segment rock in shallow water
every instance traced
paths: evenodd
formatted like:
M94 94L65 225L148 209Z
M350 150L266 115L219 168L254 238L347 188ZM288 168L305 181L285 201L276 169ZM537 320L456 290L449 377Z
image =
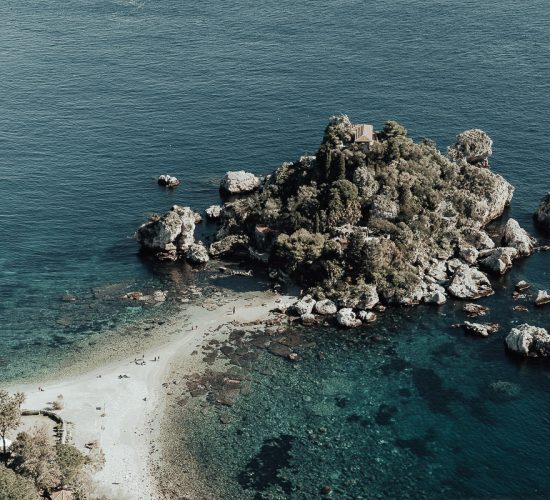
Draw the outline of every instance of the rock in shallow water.
M139 227L135 235L143 250L153 253L158 257L162 258L164 254L168 259L173 260L177 259L177 251L186 251L194 241L195 219L194 212L188 207L182 207L174 205L171 210L162 216L154 215L146 223Z
M210 260L207 249L201 244L193 243L189 248L186 255L186 259L192 264L202 264L206 263Z
M512 329L505 340L507 348L511 351L517 354L528 357L546 357L550 355L550 336L546 329L527 324L523 324L518 327Z
M336 318L339 325L349 328L354 328L362 325L362 321L357 318L354 312L351 308L343 308L338 311Z
M462 264L457 268L451 281L451 283L447 290L453 296L460 299L475 299L490 295L494 293L490 282L486 275L477 269L470 267L466 264Z
M491 334L496 332L499 328L499 324L489 323L473 323L466 320L463 325L465 332L472 335L484 337L488 337Z
M533 252L535 245L535 241L519 224L515 219L509 219L507 222L503 232L502 240L502 244L508 247L512 247L516 249L519 256L528 256Z
M513 247L501 247L486 251L481 254L483 257L479 262L480 267L483 269L496 274L504 274L511 269L513 260L518 254L518 250Z

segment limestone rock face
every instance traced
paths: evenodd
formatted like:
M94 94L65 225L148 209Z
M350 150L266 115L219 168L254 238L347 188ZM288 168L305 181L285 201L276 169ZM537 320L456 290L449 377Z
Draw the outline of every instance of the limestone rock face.
M316 302L310 295L306 295L295 303L292 308L293 311L296 315L301 316L311 314L316 303Z
M504 274L511 269L513 259L517 256L518 252L514 247L500 247L493 250L487 251L479 262L481 268L496 274Z
M477 164L488 165L488 160L492 154L492 146L493 142L485 132L479 129L470 129L458 134L456 138L456 143L448 148L448 157L453 161L464 160L471 164Z
M316 302L315 306L315 310L318 314L323 315L331 315L336 314L337 310L336 304L332 301L328 299L324 299Z
M550 192L548 192L541 200L537 209L534 215L535 222L543 229L550 232Z
M260 185L260 179L252 173L242 171L235 171L227 172L222 179L220 186L221 191L230 195L233 195L251 192L258 188Z
M186 255L186 259L192 264L202 264L206 263L210 260L207 249L201 244L193 243L189 248Z
M229 235L222 239L211 244L209 248L209 252L212 257L220 257L230 255L240 251L247 251L247 247L249 242L249 238L245 235Z
M509 205L513 197L514 191L514 187L501 176L493 173L494 184L491 188L487 188L487 191L484 197L484 202L478 207L478 211L483 212L480 216L481 223L484 225L501 216L506 207ZM480 170L487 174L491 172Z
M479 255L479 252L474 246L464 245L459 248L460 257L467 263L472 264L476 262Z
M494 293L490 282L486 275L480 271L465 264L463 264L457 268L451 281L451 283L447 290L452 295L457 298L472 300L493 294Z
M505 340L507 348L513 352L526 357L545 357L550 355L550 336L546 329L524 324L523 324L518 327L511 330Z
M528 256L533 252L535 244L533 239L519 224L515 219L509 219L507 222L503 232L502 240L502 244L506 246L516 248L519 256Z
M357 318L354 312L351 308L344 308L339 310L336 317L338 324L347 328L354 328L362 325L361 320Z
M189 207L182 207L174 205L169 212L162 216L153 216L146 223L139 227L135 235L143 250L153 253L160 257L164 256L174 261L177 256L177 251L187 251L190 245L194 243L195 218L194 213Z
M222 209L220 205L211 205L210 207L206 209L206 215L208 219L214 220L220 218Z

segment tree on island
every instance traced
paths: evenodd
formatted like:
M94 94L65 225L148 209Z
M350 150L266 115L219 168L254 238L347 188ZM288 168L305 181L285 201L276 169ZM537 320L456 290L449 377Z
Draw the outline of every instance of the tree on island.
M6 437L8 431L17 429L20 424L21 418L21 406L25 399L26 398L24 394L18 392L11 396L6 390L0 390L0 436L2 439L2 448L4 456L5 456L7 460Z
M21 432L12 445L13 462L12 466L17 473L31 478L39 491L49 491L60 484L62 477L62 472L57 460L56 450L50 438L46 427L38 427L29 432Z
M29 478L23 477L15 473L14 471L3 465L0 465L0 498L3 500L37 500L40 498L32 482Z

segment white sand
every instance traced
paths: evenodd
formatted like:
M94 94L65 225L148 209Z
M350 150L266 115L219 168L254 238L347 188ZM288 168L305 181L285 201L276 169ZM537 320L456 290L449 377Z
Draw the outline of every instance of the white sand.
M9 386L10 391L24 391L28 398L23 407L30 409L43 409L61 393L65 408L58 413L73 424L71 428L74 444L84 451L84 443L97 440L105 453L105 468L94 477L114 498L147 499L157 498L149 468L150 460L156 456L155 438L158 434L165 390L162 385L170 371L172 361L177 359L179 363L188 358L190 366L199 362L199 357L190 354L201 345L204 336L209 332L232 321L246 323L266 319L281 296L268 293L256 293L254 297L240 296L210 311L198 306L190 306L182 317L182 321L173 323L170 328L174 329L170 341L146 353L137 353L138 359L144 355L145 366L134 364L134 358L108 364L76 376L71 376L45 384L39 392L37 385L24 384ZM118 375L126 375L130 378L120 379ZM160 357L158 362L152 361L155 356ZM197 325L197 329L191 330L191 325ZM237 313L232 313L234 306Z

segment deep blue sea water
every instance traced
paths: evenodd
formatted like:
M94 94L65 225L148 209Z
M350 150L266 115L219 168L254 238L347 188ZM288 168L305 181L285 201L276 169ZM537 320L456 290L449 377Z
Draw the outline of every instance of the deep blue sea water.
M216 181L226 170L242 168L264 174L282 162L317 149L327 117L338 112L380 127L387 118L401 121L415 138L431 137L444 149L461 130L479 126L495 140L492 167L517 186L510 214L535 233L530 217L540 197L548 190L547 163L550 156L550 6L548 2L420 0L371 1L353 0L255 2L243 0L232 2L65 0L3 0L0 4L0 364L2 379L18 377L49 365L60 350L70 351L73 342L149 313L128 309L117 298L123 290L161 288L179 281L177 269L165 272L138 259L132 233L149 213L163 211L176 202L200 210L217 201ZM491 377L521 384L525 399L498 407L499 420L488 426L452 424L452 417L438 416L435 442L446 443L450 433L460 433L476 460L463 466L469 471L482 462L491 464L491 472L478 477L464 495L550 496L547 435L539 430L548 428L548 368L526 363L519 369L502 351L501 336L464 362L432 367L441 376L477 387L478 367L491 370ZM430 367L421 350L407 349L408 333L419 343L442 342L447 334L436 314L424 309L401 326L401 335L391 337L397 351L415 366ZM550 288L549 257L543 253L521 264L504 283L526 276L539 287ZM176 175L184 181L174 192L158 188L154 180L161 172ZM503 291L492 306L503 314L505 328L516 321ZM418 418L432 419L431 409L420 396L409 404ZM448 462L438 453L422 460L448 471ZM359 377L343 358L339 377ZM380 383L371 372L364 374L364 385ZM68 293L78 297L77 303L61 302L60 297ZM510 484L521 476L530 478L514 491ZM546 314L536 315L539 324L550 327Z

